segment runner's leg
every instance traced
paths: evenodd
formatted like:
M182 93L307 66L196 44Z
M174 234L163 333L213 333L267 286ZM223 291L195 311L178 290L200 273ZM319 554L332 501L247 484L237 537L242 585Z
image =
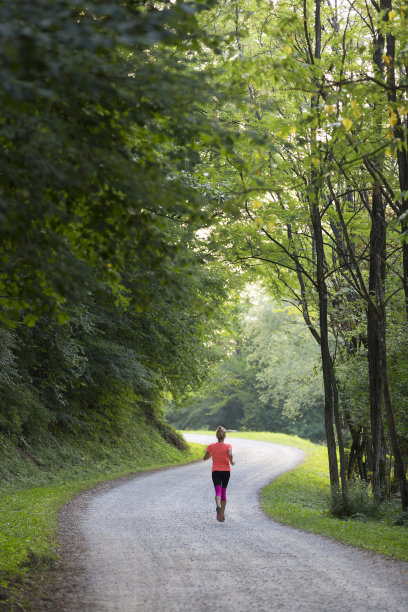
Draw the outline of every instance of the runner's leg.
M217 520L221 513L221 494L222 480L221 475L218 471L213 471L212 474L212 478L215 490L215 499L217 514Z
M221 513L223 517L224 515L227 501L226 498L226 488L221 488Z
M220 485L217 485L215 488L215 499L217 510L217 515L218 513L218 508L220 508L222 503L221 501L222 497L222 489Z
M224 521L224 517L227 500L226 496L226 492L228 484L230 477L230 472L227 471L222 473L221 502L221 517Z

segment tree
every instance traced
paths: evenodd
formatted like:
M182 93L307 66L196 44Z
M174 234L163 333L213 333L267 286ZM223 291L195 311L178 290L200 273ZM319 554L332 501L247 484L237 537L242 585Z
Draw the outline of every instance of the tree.
M197 111L193 103L196 88L202 83L203 73L193 69L194 55L204 43L213 48L216 42L204 35L197 22L198 7L187 7L183 2L150 4L130 1L82 2L78 0L40 0L1 4L0 17L5 26L2 39L1 98L2 117L0 136L2 152L1 292L3 322L15 326L21 318L31 325L42 312L57 313L63 321L65 300L84 297L88 289L84 277L84 267L89 266L112 285L120 285L129 250L136 251L143 268L159 267L167 260L177 262L178 248L168 240L166 218L201 216L203 201L182 175L198 162L198 141L203 134L219 143L221 133ZM202 88L203 98L211 91Z
M196 16L207 6L108 0L84 3L79 0L25 1L0 4L0 15L3 25L0 98L1 194L2 201L1 238L0 315L5 328L3 397L0 427L22 444L39 433L122 431L132 417L144 415L158 426L163 394L180 394L201 379L211 357L208 342L225 299L227 276L212 264L195 232L212 216L212 202L192 173L200 160L199 145L204 140L220 148L232 145L224 130L202 115L194 102L198 86L205 101L212 95L208 74L199 63L200 49L216 49L217 41L201 29Z
M386 322L385 311L399 289L405 289L404 275L394 276L404 264L404 247L391 239L391 250L386 249L386 226L394 215L394 227L403 232L401 212L404 208L405 192L399 192L392 158L399 150L398 169L404 166L406 127L404 51L406 40L405 11L396 13L390 4L373 4L374 10L355 2L348 10L324 5L317 1L295 4L259 5L252 15L248 3L225 4L228 22L235 25L235 40L246 84L246 91L235 111L230 112L230 121L239 125L242 135L237 144L236 156L229 161L236 170L235 196L248 220L240 220L219 233L231 260L247 265L257 261L258 271L270 265L274 292L281 295L286 291L299 306L310 330L321 346L326 395L326 424L332 485L337 483L337 464L333 431L333 409L341 461L343 490L346 486L344 458L342 454L342 416L337 408L338 396L334 358L338 351L334 340L342 337L336 329L334 338L329 335L328 320L335 320L341 291L361 296L365 302L367 364L371 373L370 398L371 427L367 441L374 468L373 484L376 495L381 495L385 453L382 438L383 398L396 469L400 481L402 503L405 508L405 470L400 453L391 390L387 388ZM249 139L255 130L258 134L257 144L250 148ZM349 205L354 195L361 200L358 206ZM350 412L343 413L351 425ZM396 277L402 280L398 289L395 282Z
M294 434L320 441L324 436L320 415L320 406L322 399L322 391L316 371L318 360L317 347L302 324L297 314L277 307L265 295L262 299L258 296L252 304L240 304L235 321L229 333L230 341L226 342L228 356L223 358L197 392L182 400L178 410L174 405L166 413L166 417L176 426L182 428L214 428L221 422L230 429L278 431Z

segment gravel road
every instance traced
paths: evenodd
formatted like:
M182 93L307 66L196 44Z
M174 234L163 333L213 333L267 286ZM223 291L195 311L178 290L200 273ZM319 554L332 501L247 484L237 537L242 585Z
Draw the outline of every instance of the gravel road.
M402 612L408 611L408 564L394 561L280 525L265 516L259 505L258 492L273 478L300 462L304 456L299 449L235 438L231 440L235 462L229 485L225 524L216 522L213 487L211 480L211 461L151 473L79 498L69 512L62 515L63 543L71 547L69 562L79 568L77 584L71 580L70 595L59 608L72 611L123 612L212 612L217 609L227 612L301 611ZM187 435L189 441L208 443L215 441L212 437Z

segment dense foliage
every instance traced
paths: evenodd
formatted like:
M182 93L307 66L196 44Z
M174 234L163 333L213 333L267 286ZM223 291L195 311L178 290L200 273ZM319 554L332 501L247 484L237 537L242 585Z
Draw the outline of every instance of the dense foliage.
M199 159L199 142L210 142L221 150L228 144L223 130L201 114L195 103L196 89L207 79L205 69L196 70L200 48L216 50L216 39L203 33L196 15L206 7L174 3L60 0L23 1L0 4L2 62L0 67L1 225L0 317L3 323L0 347L0 429L24 447L37 437L66 432L94 436L123 431L132 419L145 418L156 424L165 436L175 437L160 421L160 404L166 392L176 396L198 383L212 358L211 341L225 297L226 273L212 263L195 231L212 215L211 201L191 175ZM211 94L210 85L201 89L203 103Z
M211 173L228 181L237 211L236 218L213 229L212 240L229 260L262 279L275 298L287 298L299 309L311 334L320 347L324 392L324 424L328 450L330 481L334 490L340 485L346 501L348 479L358 477L371 482L376 499L383 499L386 491L399 489L403 508L408 508L407 466L406 387L407 355L404 347L408 314L408 134L407 15L404 3L385 0L380 2L324 3L319 0L277 3L228 0L217 5L217 19L207 23L210 33L231 33L223 51L231 60L230 75L242 74L242 92L217 109L220 119L238 127L234 156L212 160Z

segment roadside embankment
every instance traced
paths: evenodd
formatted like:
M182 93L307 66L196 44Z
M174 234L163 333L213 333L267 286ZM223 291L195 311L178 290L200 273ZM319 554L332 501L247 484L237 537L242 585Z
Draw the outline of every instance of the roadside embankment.
M19 609L29 603L21 602L21 593L32 572L40 573L55 565L58 559L58 512L69 499L103 481L115 479L131 474L194 461L202 456L202 446L197 444L190 444L188 450L180 450L164 440L157 429L146 424L138 424L121 436L87 440L83 438L49 438L35 446L28 446L24 451L4 436L0 437L0 609L5 606L7 610L13 609L13 600L19 601Z

